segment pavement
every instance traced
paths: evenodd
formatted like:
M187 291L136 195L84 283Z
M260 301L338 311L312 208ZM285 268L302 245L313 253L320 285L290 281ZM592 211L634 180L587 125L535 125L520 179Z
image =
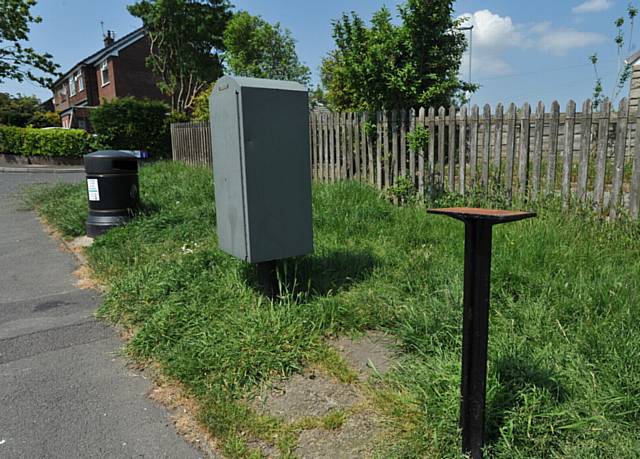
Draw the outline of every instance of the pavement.
M0 173L0 458L14 459L27 458L198 458L204 455L178 436L167 413L145 396L152 384L140 374L127 368L125 359L118 355L123 343L113 328L92 316L102 300L97 292L75 288L74 272L77 263L72 255L59 250L58 243L45 233L34 212L22 210L18 192L25 185L63 181L73 182L82 180L83 175L71 172L30 173Z

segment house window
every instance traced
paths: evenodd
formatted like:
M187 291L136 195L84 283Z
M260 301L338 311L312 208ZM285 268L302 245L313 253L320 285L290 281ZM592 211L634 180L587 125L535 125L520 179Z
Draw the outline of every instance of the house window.
M69 80L70 96L75 96L76 94L76 87L75 83L74 78L72 78Z
M84 83L81 71L79 71L75 74L74 78L75 82L76 83L78 92L80 92L84 90Z
M105 61L101 64L100 69L102 85L103 86L109 84L110 80L108 65L108 61Z
M66 90L66 83L63 83L59 91L59 97L61 102L64 102L66 98L67 93Z

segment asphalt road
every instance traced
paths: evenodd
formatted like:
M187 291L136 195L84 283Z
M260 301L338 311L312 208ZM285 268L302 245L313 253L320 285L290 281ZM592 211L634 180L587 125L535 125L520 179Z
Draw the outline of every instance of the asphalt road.
M75 289L73 273L76 266L72 255L60 251L56 242L45 233L33 212L23 210L16 194L23 185L59 181L80 181L81 174L0 173L0 458L197 458L203 455L177 435L167 413L144 396L151 384L139 374L126 368L124 359L117 355L122 343L112 328L94 318L93 313L101 301L97 292Z

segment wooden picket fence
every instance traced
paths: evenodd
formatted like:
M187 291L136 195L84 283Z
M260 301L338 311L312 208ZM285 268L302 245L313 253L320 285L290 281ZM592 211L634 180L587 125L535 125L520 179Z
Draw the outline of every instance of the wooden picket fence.
M181 161L191 165L212 165L212 152L210 126L209 122L189 122L187 123L175 123L171 124L172 157L174 161Z
M375 113L337 113L326 111L313 111L310 117L310 134L313 178L318 181L329 182L348 179L365 181L383 190L411 187L419 195L444 191L466 194L472 190L496 188L508 197L534 201L545 195L559 195L566 207L575 201L592 205L596 212L615 218L623 209L637 220L640 206L640 130L636 129L638 113L629 114L627 99L620 102L618 111L612 111L611 103L607 101L595 112L589 99L583 103L582 112L577 112L575 102L569 102L563 114L557 101L552 104L550 112L540 102L532 115L529 103L518 109L512 103L505 112L500 103L493 112L489 105L485 105L481 116L475 104L468 113L467 108L403 110ZM427 144L416 144L416 130L429 132Z
M614 218L623 211L636 220L640 212L640 129L636 129L639 112L629 113L627 100L623 98L616 112L606 100L598 110L593 110L591 101L585 101L579 113L574 101L569 101L563 113L555 101L548 112L540 102L533 114L529 103L519 108L511 103L506 110L499 103L494 110L485 104L481 115L478 107L452 107L370 113L338 113L325 110L310 112L310 132L312 173L315 181L328 182L353 179L369 183L382 190L412 189L418 196L445 191L466 194L473 190L495 189L510 198L535 201L546 195L558 195L566 207L575 202L591 205L599 213ZM190 164L211 166L212 160L210 126L204 123L178 123L171 126L173 158ZM427 144L421 145L415 141L427 131Z

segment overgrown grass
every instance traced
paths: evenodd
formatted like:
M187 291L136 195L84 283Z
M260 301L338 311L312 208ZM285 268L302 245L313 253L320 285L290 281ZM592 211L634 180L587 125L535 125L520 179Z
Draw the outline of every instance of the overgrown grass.
M127 348L135 358L158 360L168 375L182 380L202 404L201 419L222 442L229 457L248 457L251 453L244 441L246 431L275 444L287 455L295 447L295 428L252 413L242 400L262 382L300 370L309 362L327 361L346 379L352 376L327 350L324 337L378 328L388 330L398 338L404 354L401 367L384 376L373 388L375 404L390 417L396 437L382 457L459 457L458 425L462 304L463 226L456 221L427 214L421 206L396 207L379 198L377 191L351 182L314 187L315 254L288 262L281 274L286 294L273 304L256 292L254 269L217 250L211 174L206 170L166 162L142 169L141 188L148 212L125 228L115 229L97 240L87 254L98 277L110 287L100 315L137 331ZM640 450L640 229L637 224L610 224L581 215L564 215L549 202L536 219L495 227L488 381L488 456L499 458L607 458L638 457ZM44 216L68 236L83 233L84 187L60 186L32 198ZM342 414L322 421L329 427L340 425ZM462 204L460 198L446 197L446 204Z

